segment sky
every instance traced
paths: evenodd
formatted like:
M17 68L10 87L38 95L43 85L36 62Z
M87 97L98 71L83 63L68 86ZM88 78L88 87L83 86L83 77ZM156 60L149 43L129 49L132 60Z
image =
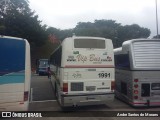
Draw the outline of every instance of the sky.
M77 24L79 22L94 22L94 20L99 20L103 19L110 20L114 20L118 23L122 23L120 24L125 25L137 24L141 26L142 27L149 28L151 31L151 37L155 36L157 34L156 31L156 9L155 0L29 0L29 4L31 9L35 11L38 16L39 14L39 20L41 20L42 24L46 24L50 27L54 27L63 30L63 29L67 29L74 28ZM159 22L160 20L160 0L157 0L158 16ZM160 27L158 27L159 29L159 35L160 33Z

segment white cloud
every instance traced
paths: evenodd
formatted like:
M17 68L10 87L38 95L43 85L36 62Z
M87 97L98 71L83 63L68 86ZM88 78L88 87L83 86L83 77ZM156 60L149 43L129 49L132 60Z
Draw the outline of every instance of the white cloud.
M78 22L85 22L89 21L92 22L96 19L111 19L115 20L119 23L122 23L122 25L131 24L135 23L140 25L140 26L149 28L152 32L152 37L155 33L155 29L156 31L155 24L155 0L29 0L30 2L30 8L36 11L36 15L37 13L39 15L39 19L43 21L43 23L44 23L50 26L62 29L71 28L75 27ZM160 0L156 0L158 1L158 7L160 7Z

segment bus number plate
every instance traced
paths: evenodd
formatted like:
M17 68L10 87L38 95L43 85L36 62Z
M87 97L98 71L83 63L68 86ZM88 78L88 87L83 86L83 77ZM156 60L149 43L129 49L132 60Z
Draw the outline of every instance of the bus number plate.
M111 74L109 73L100 73L98 74L99 78L110 78L111 76Z
M93 86L86 86L86 91L95 91L95 88L97 87Z
M96 98L92 96L89 96L85 99L90 100L94 100Z

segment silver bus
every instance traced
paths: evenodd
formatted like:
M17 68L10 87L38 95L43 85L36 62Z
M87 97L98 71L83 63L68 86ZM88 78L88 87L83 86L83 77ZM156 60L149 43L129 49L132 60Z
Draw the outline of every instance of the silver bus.
M160 40L158 39L133 39L131 40L125 41L120 48L114 49L115 63L116 70L115 75L115 96L120 99L132 105L133 106L159 106L160 104Z

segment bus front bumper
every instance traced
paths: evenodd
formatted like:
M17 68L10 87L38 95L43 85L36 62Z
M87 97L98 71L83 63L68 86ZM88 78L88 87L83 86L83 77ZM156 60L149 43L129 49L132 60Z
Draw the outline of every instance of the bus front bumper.
M106 93L104 94L98 94L82 95L62 95L61 98L61 104L63 107L74 106L80 106L91 105L104 104L108 101L113 101L114 99L114 93Z

